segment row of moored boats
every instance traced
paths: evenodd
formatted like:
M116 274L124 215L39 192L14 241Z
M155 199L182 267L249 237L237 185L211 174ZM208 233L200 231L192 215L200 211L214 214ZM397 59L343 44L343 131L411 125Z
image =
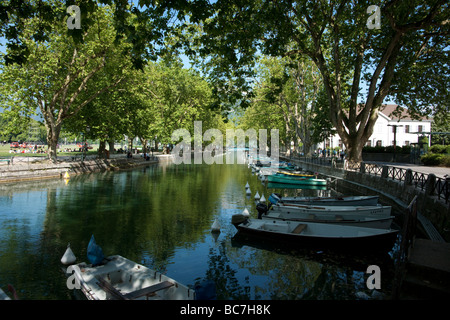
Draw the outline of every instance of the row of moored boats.
M379 204L379 196L310 197L283 197L279 194L272 193L267 204L261 202L257 204L258 218L252 218L242 214L234 215L231 221L240 232L275 240L283 240L293 244L302 246L306 245L345 250L365 250L369 252L381 249L391 249L396 241L398 230L391 228L392 223L394 218L391 213L391 207ZM266 166L257 166L250 164L252 171L258 174L260 179L271 182L271 177L281 177L285 182L294 177L303 182L314 177L292 166Z

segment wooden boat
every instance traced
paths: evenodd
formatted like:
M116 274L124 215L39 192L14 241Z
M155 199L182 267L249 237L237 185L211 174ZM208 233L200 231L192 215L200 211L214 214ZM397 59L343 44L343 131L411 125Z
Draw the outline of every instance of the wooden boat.
M278 220L301 221L305 222L324 223L363 227L384 229L388 229L390 228L394 218L393 216L387 217L369 217L356 214L349 215L331 214L327 214L323 215L319 214L310 214L308 215L303 213L289 212L284 212L271 210L266 213L261 215L261 219Z
M326 215L327 214L334 215L338 214L344 217L349 217L350 215L354 215L372 217L389 217L391 213L391 207L379 205L375 206L325 206L313 205L287 204L281 204L279 203L272 206L272 210L279 211L287 213L306 214Z
M80 284L80 289L89 300L108 300L112 299L129 300L141 299L156 300L191 300L195 299L195 290L191 289L171 278L158 272L118 255L114 255L104 259L105 263L95 266L83 262L78 264L72 265L76 281Z
M301 185L292 184L278 183L270 182L267 184L267 188L272 189L302 189L323 190L327 190L327 186L326 185L320 186L322 185L305 185L307 184Z
M278 170L276 173L279 175L293 176L294 177L310 178L310 179L314 178L314 175L312 174L308 174L304 172L298 171L293 171L289 172L289 171Z
M297 177L285 175L280 175L277 174L273 175L267 176L267 180L270 182L299 185L309 185L326 186L328 182L324 179L309 178L301 177Z
M341 250L356 250L363 249L369 252L379 249L391 249L396 240L397 230L356 227L333 224L302 222L259 219L243 219L236 214L232 220L235 227L241 232L256 236L278 241L285 241L291 244L294 244L326 248L333 248Z
M293 203L307 205L316 205L339 206L375 206L378 204L379 196L353 196L331 197L282 197L278 194L272 193L269 197L269 201L274 204L280 203L287 204Z

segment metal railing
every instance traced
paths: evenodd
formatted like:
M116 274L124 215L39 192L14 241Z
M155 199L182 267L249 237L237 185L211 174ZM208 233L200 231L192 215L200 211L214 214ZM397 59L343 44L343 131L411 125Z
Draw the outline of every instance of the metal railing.
M430 175L425 173L416 172L411 170L411 174L407 174L409 169L386 165L387 164L365 163L347 163L339 158L327 157L291 157L291 159L324 166L328 166L350 171L363 172L366 174L380 176L389 179L396 180L412 184L417 188L424 190L429 183L431 185L428 186L430 193L436 194L437 198L446 202L444 203L449 203L450 190L450 177L436 177L431 180ZM364 165L364 170L360 169L362 165ZM404 181L408 179L410 181Z

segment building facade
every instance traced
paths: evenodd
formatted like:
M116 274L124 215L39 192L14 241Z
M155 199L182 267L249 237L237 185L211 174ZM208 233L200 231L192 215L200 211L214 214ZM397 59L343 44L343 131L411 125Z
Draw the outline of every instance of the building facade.
M419 137L423 135L428 136L429 144L431 140L430 136L432 120L431 118L424 117L418 120L412 119L405 108L401 108L400 116L394 113L397 107L395 104L388 104L382 106L379 111L378 118L374 126L373 132L366 144L366 146L407 146L418 142ZM345 148L338 134L330 137L323 142L319 143L317 147L321 149L326 148L332 148L339 147L344 150Z

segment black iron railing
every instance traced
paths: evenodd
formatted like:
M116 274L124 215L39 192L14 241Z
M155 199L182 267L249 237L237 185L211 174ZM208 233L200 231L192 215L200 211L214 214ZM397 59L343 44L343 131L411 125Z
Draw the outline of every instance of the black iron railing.
M408 174L409 169L386 165L387 164L367 163L363 163L365 169L361 170L362 163L347 163L346 161L339 158L327 157L291 157L292 160L299 160L304 162L316 164L324 166L332 166L336 168L352 171L363 172L370 175L378 175L388 179L396 180L405 182L406 179L410 179L409 183L422 190L425 190L428 182L430 192L436 194L438 198L443 200L447 203L449 203L450 189L449 185L450 183L450 177L441 178L439 177L429 181L431 175L414 171Z

